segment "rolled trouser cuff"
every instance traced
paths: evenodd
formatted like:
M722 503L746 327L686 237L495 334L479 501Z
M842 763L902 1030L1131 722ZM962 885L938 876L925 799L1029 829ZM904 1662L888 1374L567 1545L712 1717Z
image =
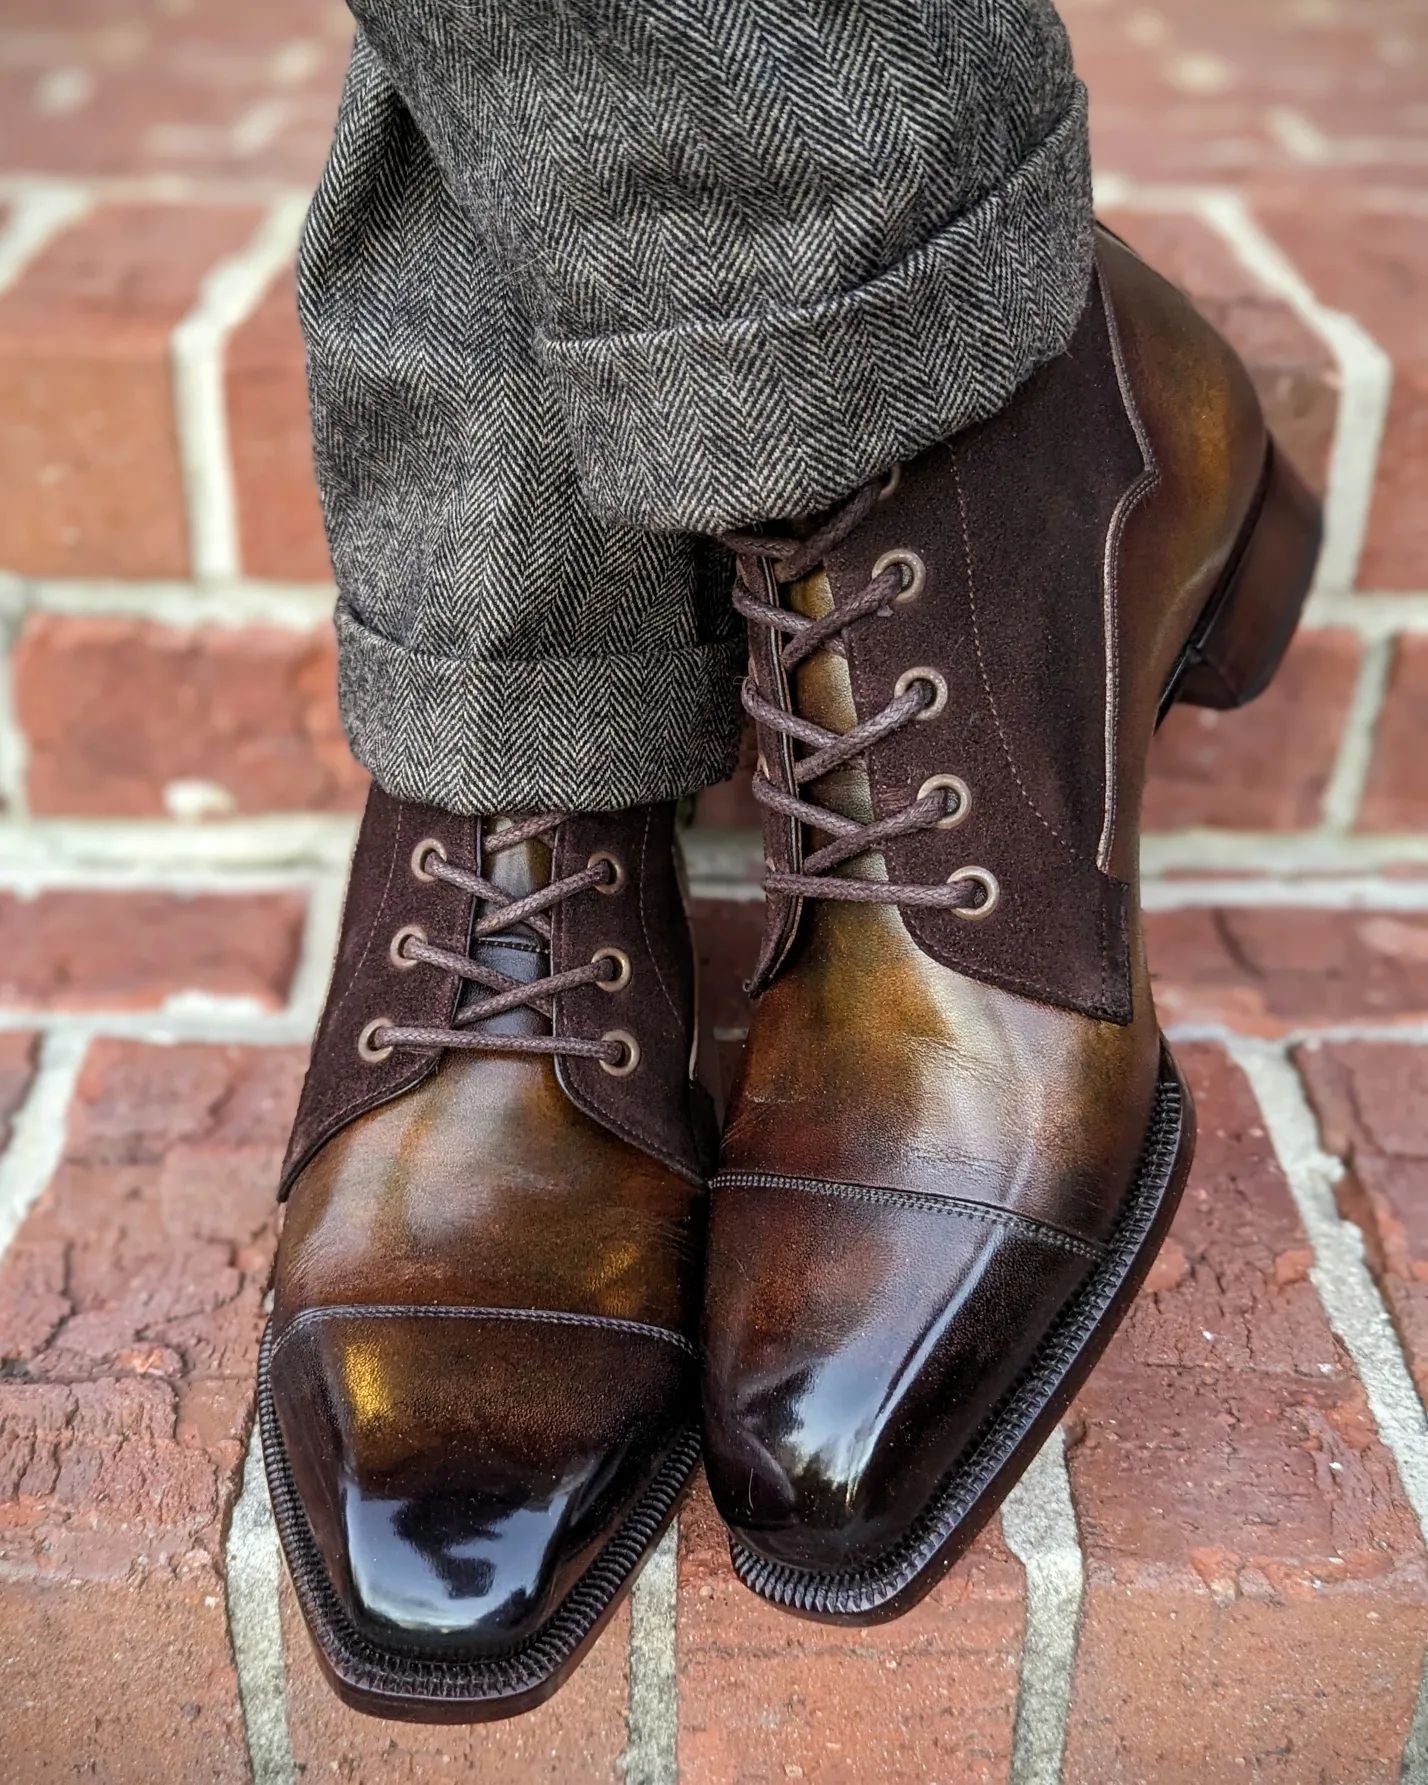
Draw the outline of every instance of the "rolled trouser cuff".
M863 285L815 304L622 335L541 341L540 352L566 407L579 475L591 506L607 517L654 528L707 532L821 510L874 475L999 410L1033 371L1065 348L1086 301L1092 263L1092 204L1085 90L1079 83L1060 122L1001 184L894 266Z
M393 642L366 626L347 603L339 599L336 618L339 646L339 695L343 721L354 755L388 794L465 814L558 810L597 811L686 796L729 776L737 763L741 716L738 691L746 650L741 642L712 643L626 655L512 660L442 657Z

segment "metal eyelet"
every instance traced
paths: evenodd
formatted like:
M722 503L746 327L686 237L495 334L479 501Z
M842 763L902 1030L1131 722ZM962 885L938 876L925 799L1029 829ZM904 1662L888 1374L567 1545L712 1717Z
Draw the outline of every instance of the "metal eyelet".
M608 863L613 872L613 878L596 884L595 890L608 896L620 890L625 885L626 875L624 866L616 856L606 851L597 851L588 858L587 868L594 869L598 864Z
M618 1043L624 1050L622 1059L614 1064L603 1058L598 1059L601 1069L611 1076L624 1077L633 1073L639 1067L641 1055L639 1045L633 1035L624 1030L613 1030L600 1037L603 1043Z
M371 1064L379 1063L387 1059L394 1050L391 1044L379 1047L374 1044L374 1038L377 1032L394 1026L390 1018L385 1016L374 1019L363 1028L357 1040L357 1053L364 1062Z
M942 712L948 701L948 686L942 675L934 669L926 666L915 666L901 673L894 685L894 699L908 691L915 682L920 681L932 687L934 699L915 715L916 721L922 723L931 720Z
M1000 897L999 883L994 875L987 869L977 866L967 866L959 869L949 876L947 884L951 885L961 881L970 881L982 887L984 898L979 905L971 907L953 907L954 915L968 921L979 921L988 917L998 905Z
M887 474L878 495L878 501L886 501L896 494L900 486L903 468L900 463L894 465Z
M915 601L922 592L926 579L926 567L922 558L915 552L905 547L883 553L873 566L870 580L874 581L885 572L894 568L899 568L906 573L906 581L898 593L891 597L892 605L905 605Z
M950 830L961 824L971 812L972 795L968 784L959 776L948 774L939 774L928 777L918 789L914 804L919 803L933 792L950 792L956 795L957 803L949 813L936 821L936 829Z
M389 945L389 959L392 966L403 971L411 969L420 964L419 960L405 952L405 943L411 939L425 944L428 940L427 932L421 927L416 925L407 925L399 929L393 936Z
M592 964L598 964L608 959L616 964L617 972L613 978L601 978L595 982L599 989L607 993L619 992L629 984L632 977L632 966L629 956L622 950L612 947L602 947L592 955Z
M410 859L411 871L414 877L420 881L429 882L437 878L423 866L428 853L434 853L444 862L447 858L446 848L435 838L425 838L418 843L413 851Z

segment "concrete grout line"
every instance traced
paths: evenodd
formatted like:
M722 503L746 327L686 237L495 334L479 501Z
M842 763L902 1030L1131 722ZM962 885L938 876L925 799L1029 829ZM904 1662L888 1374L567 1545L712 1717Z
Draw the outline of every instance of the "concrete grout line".
M1365 833L1348 836L1312 831L1278 833L1224 830L1197 826L1177 832L1148 832L1142 838L1142 871L1149 877L1183 869L1199 873L1237 872L1283 876L1329 874L1336 877L1374 874L1388 867L1421 866L1428 863L1428 832Z
M1337 754L1322 800L1322 831L1337 836L1351 830L1358 819L1370 771L1379 721L1385 702L1395 645L1390 638L1379 638L1366 647Z
M1408 1737L1403 1752L1400 1776L1401 1785L1428 1785L1428 1657L1425 1657L1425 1664Z
M0 571L11 583L10 603L24 609L73 615L132 614L179 627L207 624L237 627L252 623L266 623L303 630L329 619L336 592L331 583L278 581L240 574L213 579L36 578ZM1401 633L1428 633L1428 591L1392 591L1326 592L1316 598L1305 622L1312 629L1346 630L1369 640Z
M89 175L79 179L61 179L51 175L8 172L0 175L0 200L17 205L62 186L83 196L88 207L102 203L167 205L194 204L247 207L285 203L307 204L311 199L311 188L269 178L238 179L204 177L170 172L126 175Z
M1270 291L1279 296L1330 352L1339 371L1339 398L1327 481L1325 538L1314 593L1343 593L1354 589L1376 486L1379 456L1393 382L1393 361L1355 317L1322 304L1289 258L1257 222L1241 194L1229 191L1205 193L1196 207L1199 215L1216 230L1246 268Z
M1296 1067L1285 1045L1259 1043L1240 1037L1228 1050L1250 1082L1316 1257L1311 1275L1334 1330L1352 1357L1385 1444L1394 1457L1406 1493L1428 1543L1428 1420L1383 1301L1366 1262L1362 1232L1338 1208L1334 1187L1344 1174L1344 1162L1323 1150L1316 1118Z
M14 284L27 267L52 239L91 209L92 200L84 184L61 179L35 179L7 196L12 206L7 222L0 232L0 292Z
M287 1012L289 1016L314 1028L321 1013L337 952L343 903L344 886L340 879L332 877L310 883L307 911L299 955L289 990Z
M1328 875L1301 879L1264 876L1238 878L1161 879L1152 876L1142 883L1142 905L1149 912L1203 909L1262 909L1289 908L1313 910L1415 913L1428 910L1428 880L1416 878L1393 879L1369 875Z
M314 631L331 623L336 591L326 584L264 582L237 576L208 581L135 581L112 579L17 579L16 605L21 611L84 617L117 615L144 619L155 625L177 629L218 628L235 630L254 625L298 632Z
M91 868L116 873L167 877L170 872L259 871L286 868L346 870L357 832L358 816L294 813L190 823L163 819L34 819L20 823L0 819L0 857L9 872L64 875Z
M1384 1446L1389 1450L1423 1538L1428 1544L1428 1420L1389 1314L1367 1264L1361 1230L1339 1212L1334 1188L1345 1169L1344 1162L1323 1150L1316 1118L1295 1065L1286 1049L1239 1041L1228 1049L1249 1080L1315 1255L1311 1277L1334 1332L1351 1355ZM1427 1661L1402 1759L1400 1778L1411 1785L1424 1785L1428 1778L1428 1665Z
M1026 1577L1026 1617L1011 1769L1011 1785L1057 1785L1062 1769L1072 1693L1084 1579L1084 1560L1066 1466L1064 1429L1058 1426L1002 1507L1002 1529L1008 1547L1023 1564Z
M678 1559L678 1522L676 1518L644 1566L632 1590L630 1600L628 1743L618 1764L628 1785L678 1785L678 1690L676 1672L676 1618Z
M1362 1231L1339 1211L1334 1188L1346 1170L1344 1162L1323 1149L1316 1117L1289 1048L1237 1038L1227 1050L1248 1078L1316 1258L1310 1274L1332 1328L1349 1353L1361 1381L1382 1440L1393 1457L1406 1496L1428 1544L1428 1420L1387 1309L1367 1263Z
M305 208L290 197L274 203L245 247L213 268L203 281L196 305L174 331L171 342L175 406L192 564L200 578L237 578L240 554L224 385L224 347L230 335L252 311L278 273L292 260Z
M41 1039L37 1071L28 1092L13 1121L9 1143L0 1156L0 1257L7 1251L27 1215L53 1178L62 1157L68 1131L68 1114L87 1049L89 1034L82 1030L71 1032L50 1030Z
M300 849L258 850L250 863L239 849L220 848L205 861L206 849L184 847L194 833L174 825L175 836L151 855L142 846L127 852L121 839L76 860L60 848L13 849L9 860L0 861L0 892L28 899L48 892L81 891L99 894L160 890L181 897L209 894L236 896L297 891L323 901L339 897L345 884L347 860L341 849L352 840L346 827L321 841L321 860ZM1219 878L1208 872L1196 877L1166 877L1151 871L1142 882L1142 903L1148 911L1230 908L1418 913L1428 909L1428 878L1307 871L1302 877L1262 872ZM762 902L762 888L755 879L728 881L696 875L689 880L692 897L704 902L738 904ZM1285 839L1244 832L1242 842L1254 852L1269 851ZM1371 860L1383 839L1368 838ZM1315 870L1321 853L1316 849L1308 869Z
M281 1559L263 1466L260 1428L255 1418L246 1452L240 1493L232 1513L225 1554L227 1612L253 1785L295 1785L298 1776L287 1721L286 1680L279 1601Z
M15 701L14 670L12 649L13 623L8 613L0 610L0 811L12 813L12 822L24 822L28 814L28 741L19 722Z
M0 1033L36 1031L47 1037L67 1038L79 1043L101 1039L139 1041L152 1046L179 1046L189 1044L266 1047L307 1045L314 1026L310 1012L266 1012L249 999L219 997L195 990L174 995L155 1011L56 1011L0 1007Z

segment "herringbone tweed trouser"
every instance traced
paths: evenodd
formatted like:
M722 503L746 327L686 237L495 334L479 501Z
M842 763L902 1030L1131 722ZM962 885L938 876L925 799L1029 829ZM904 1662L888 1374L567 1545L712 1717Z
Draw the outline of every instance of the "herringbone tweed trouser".
M609 808L695 791L730 772L737 749L742 648L717 530L820 509L884 469L996 410L1033 370L1064 347L1084 302L1092 254L1085 104L1051 0L351 0L360 27L329 163L309 216L299 267L318 473L338 585L341 705L354 752L388 791L462 812Z

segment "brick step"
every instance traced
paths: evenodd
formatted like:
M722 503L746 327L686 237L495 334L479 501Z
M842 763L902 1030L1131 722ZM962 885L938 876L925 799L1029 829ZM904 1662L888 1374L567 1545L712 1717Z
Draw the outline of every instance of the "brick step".
M251 1421L253 1368L276 1226L273 1183L302 1068L300 1050L96 1039L87 1047L52 1162L38 1158L25 1111L38 1052L31 1037L0 1037L0 1115L8 1111L31 1202L0 1268L0 1610L9 1639L9 1749L64 1772L102 1752L107 1780L142 1780L161 1751L181 1777L246 1778L238 1683L262 1658L231 1647L231 1630L283 1629L288 1739L298 1766L360 1778L467 1768L506 1779L615 1778L629 1738L678 1745L681 1779L1007 1780L1029 1618L1037 1620L1037 1667L1061 1652L1070 1668L1067 1780L1233 1780L1268 1768L1284 1779L1394 1780L1413 1714L1428 1628L1428 1566L1411 1505L1373 1416L1385 1384L1363 1379L1315 1293L1313 1248L1251 1084L1231 1053L1204 1043L1182 1050L1202 1114L1201 1148L1185 1205L1139 1304L1065 1424L1065 1462L1044 1458L1034 1504L1015 1503L925 1606L894 1625L852 1633L802 1625L759 1604L732 1581L717 1520L701 1494L682 1518L674 1628L659 1592L640 1593L633 1649L627 1611L569 1690L535 1715L493 1730L425 1730L371 1722L346 1713L323 1687L260 1521L233 1519ZM1428 1065L1421 1040L1407 1039L1268 1055L1320 1112L1325 1144L1349 1162L1338 1192L1421 1382L1428 1350L1422 1174L1428 1151ZM1028 1583L1027 1567L1072 1570L1060 1596ZM673 1645L674 1686L658 1674Z

